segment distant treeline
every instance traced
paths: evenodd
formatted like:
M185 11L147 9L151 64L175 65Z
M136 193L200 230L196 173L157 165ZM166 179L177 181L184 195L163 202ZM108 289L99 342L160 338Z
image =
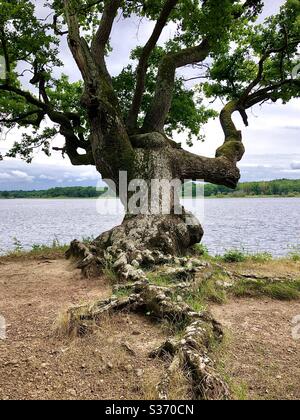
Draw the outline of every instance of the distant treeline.
M0 192L0 198L54 198L95 198L99 197L109 190L107 188L97 189L94 187L59 187L46 190L20 191L4 191Z
M259 196L291 196L291 197L300 195L300 180L292 180L283 179L265 182L254 182L240 183L236 190L220 186L210 184L206 184L204 189L206 197L236 197ZM19 191L4 191L0 192L0 198L5 198L9 199L16 198L96 198L101 196L108 191L108 188L97 189L94 187L60 187L47 190ZM198 184L185 185L184 194L187 197L196 196L203 187Z
M205 184L205 196L209 197L216 196L231 196L236 197L259 196L295 196L300 195L300 180L295 180L282 179L278 180L270 181L252 182L240 183L236 190L220 186L209 184Z

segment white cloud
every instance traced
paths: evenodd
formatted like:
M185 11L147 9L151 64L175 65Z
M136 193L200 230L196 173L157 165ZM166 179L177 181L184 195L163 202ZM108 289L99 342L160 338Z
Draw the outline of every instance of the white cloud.
M44 180L55 180L55 178L53 177L42 174L42 175L39 176L39 179Z
M90 169L90 170L83 172L80 173L80 177L82 178L89 179L98 179L99 177L99 176L95 171L94 169Z
M6 180L11 179L11 175L8 173L0 173L0 180Z
M26 173L26 172L21 171L17 170L12 170L9 172L4 172L0 173L0 180L10 180L14 181L17 180L23 182L31 182L33 181L35 177Z
M29 181L29 182L33 181L35 177L29 175L25 172L17 170L15 170L11 171L11 173L14 177L25 181Z
M298 169L283 170L281 172L290 174L299 173L300 173L300 168Z
M294 170L299 170L300 168L300 162L292 162L291 165L291 169Z

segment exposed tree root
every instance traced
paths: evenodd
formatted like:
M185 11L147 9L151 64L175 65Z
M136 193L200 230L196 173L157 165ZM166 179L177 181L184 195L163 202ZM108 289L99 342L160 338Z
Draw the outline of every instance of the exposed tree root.
M121 282L114 287L115 292L125 291L130 297L118 298L114 296L107 300L88 305L72 308L68 312L68 334L83 335L99 323L104 315L123 310L151 315L158 322L167 321L180 332L182 338L169 340L152 353L152 357L171 357L171 362L158 387L159 397L167 400L172 376L178 368L185 373L191 384L194 399L229 399L229 392L227 386L217 374L213 366L213 362L209 356L211 345L222 340L223 334L221 326L206 312L194 312L183 300L180 293L194 287L199 281L198 273L210 267L208 263L195 258L187 259L182 252L201 239L202 230L199 224L190 225L180 216L165 216L139 216L125 220L122 225L103 234L89 246L74 240L67 254L67 258L74 258L85 276L98 276L107 266L116 273ZM165 286L158 286L147 273L155 268L155 278L159 278Z
M99 276L102 272L104 267L103 263L104 263L103 259L99 258L96 254L96 249L91 245L88 246L77 240L71 241L70 247L65 254L67 259L74 259L76 262L76 267L81 270L84 276L88 278L95 277Z
M220 269L223 274L227 276L233 280L240 280L238 279L245 280L255 280L268 281L269 283L276 282L280 282L293 281L295 278L295 276L289 274L282 276L274 276L259 274L250 271L244 272L230 271L226 269L221 265L215 263L214 266L219 269ZM212 275L214 274L213 272Z
M197 219L187 212L181 215L168 215L164 216L146 215L141 215L125 218L121 225L101 235L90 245L86 245L76 240L72 242L70 248L66 254L67 258L74 258L77 262L77 267L81 269L86 277L97 276L108 266L112 268L123 281L138 281L145 277L143 269L163 264L181 263L177 256L182 257L189 248L201 240L203 231Z
M173 301L173 289L165 287L160 287L141 282L134 284L134 293L128 297L122 298L112 297L107 300L97 302L92 305L88 305L71 308L68 312L69 326L68 330L70 334L82 335L88 332L95 324L99 324L104 314L111 314L115 312L124 310L139 313L149 314L157 321L167 320L172 324L183 329L182 339L170 339L159 348L151 353L151 357L163 357L167 355L172 357L172 362L163 377L158 387L159 397L167 400L170 382L172 375L176 369L182 369L190 380L195 399L228 399L230 395L228 388L213 368L213 362L209 356L212 344L220 342L223 337L221 325L214 320L208 312L195 312L181 300Z

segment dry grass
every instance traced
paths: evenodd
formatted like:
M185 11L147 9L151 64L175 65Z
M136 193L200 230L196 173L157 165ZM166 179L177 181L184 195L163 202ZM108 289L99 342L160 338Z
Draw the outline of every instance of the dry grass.
M285 258L283 259L275 259L268 261L264 262L260 262L255 260L249 260L241 263L233 264L224 264L224 267L230 271L235 270L242 272L254 272L259 275L272 277L277 277L289 275L294 276L295 278L299 277L300 269L300 261L295 261L292 259Z
M300 302L285 302L267 298L257 299L241 298L243 299L231 299L225 306L213 305L211 309L214 316L226 329L226 339L223 346L219 348L215 357L218 361L218 370L229 385L234 399L239 400L249 399L254 400L258 399L263 400L299 400L299 382L300 378L299 359L299 342L293 340L291 328L291 320L300 312Z
M34 260L56 260L64 258L65 253L69 247L66 245L62 246L53 247L43 246L37 247L29 251L18 250L12 251L5 255L0 257L0 262L12 262Z
M241 298L242 297L262 297L266 296L276 300L284 300L289 301L296 300L300 299L300 280L288 281L276 281L272 282L267 280L261 280L243 279L235 282L229 293L234 296Z
M184 371L180 368L173 371L170 380L168 391L169 400L174 401L179 400L181 401L186 400L190 400L194 397L192 397L191 383L188 378ZM157 375L158 372L149 372L144 378L142 387L143 391L143 396L145 400L159 400L158 390L157 388L162 378L162 375ZM171 360L165 360L163 363L166 369L171 362ZM162 363L162 362L159 358L158 363Z

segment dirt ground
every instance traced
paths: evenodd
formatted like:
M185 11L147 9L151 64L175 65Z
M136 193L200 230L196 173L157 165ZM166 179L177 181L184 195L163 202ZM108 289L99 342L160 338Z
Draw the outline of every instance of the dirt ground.
M238 386L238 393L242 397L248 399L254 399L275 400L280 399L300 400L300 342L293 339L292 330L293 326L292 321L295 317L300 315L300 302L284 302L267 299L238 299L221 306L215 306L211 308L214 316L226 327L228 336L222 355L225 373L233 379L234 384Z
M0 399L143 399L145 394L144 383L149 375L159 378L163 367L161 362L149 359L147 354L162 343L164 336L162 330L146 319L135 315L122 314L106 320L95 334L72 342L55 336L53 327L58 315L71 305L106 297L110 294L110 289L102 279L95 281L82 279L79 273L73 270L65 260L40 261L0 262L0 314L6 318L7 326L7 340L0 342Z
M124 313L105 320L94 334L74 341L54 335L54 325L58 315L72 305L107 297L112 293L105 279L91 280L82 279L79 272L62 259L52 260L4 260L0 259L0 314L7 319L7 339L0 341L0 399L141 399L153 397L151 393L164 368L162 361L148 359L149 352L163 342L167 332L146 318ZM300 313L300 302L282 302L266 299L241 299L229 301L225 306L213 305L212 310L215 317L226 326L228 337L221 355L222 372L236 385L236 398L265 399L300 399L300 342L292 339L292 319Z

